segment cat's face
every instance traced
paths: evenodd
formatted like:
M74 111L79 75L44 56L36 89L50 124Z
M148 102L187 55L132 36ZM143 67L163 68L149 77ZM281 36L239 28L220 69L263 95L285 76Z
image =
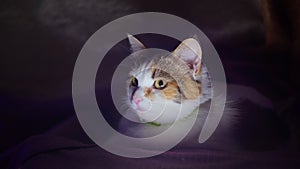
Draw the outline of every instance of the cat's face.
M152 121L160 123L169 123L175 120L179 111L182 110L181 114L179 118L183 118L192 112L195 107L199 104L200 97L202 93L201 82L201 49L199 43L194 39L190 38L182 42L172 53L167 56L163 56L158 59L154 59L148 63L144 63L131 71L130 74L130 78L128 81L128 97L130 106L134 109L140 118L145 121ZM133 36L128 36L133 51L141 50L145 48L143 44Z

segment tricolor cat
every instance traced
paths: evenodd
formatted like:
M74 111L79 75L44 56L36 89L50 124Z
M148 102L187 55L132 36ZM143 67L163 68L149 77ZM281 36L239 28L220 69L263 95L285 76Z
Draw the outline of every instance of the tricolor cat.
M210 100L212 96L212 90L210 78L206 67L202 61L202 50L197 38L188 38L180 43L177 48L170 53L166 55L155 57L151 60L143 63L132 69L129 75L128 86L128 97L127 103L130 108L126 115L136 119L142 123L134 124L126 123L126 120L121 120L120 130L130 136L139 137L147 137L154 136L165 131L172 125L175 127L174 133L170 134L170 139L177 136L186 129L191 128L196 120L194 127L190 132L190 138L197 142L196 136L200 131L207 115L209 111ZM147 48L135 37L128 34L128 39L130 43L132 52L137 52ZM168 140L161 140L162 145L167 144ZM139 57L138 53L135 57Z
M127 135L135 137L147 137L154 136L166 130L172 125L176 127L176 132L171 134L170 139L174 136L190 126L190 124L196 121L193 127L183 142L187 146L191 146L200 145L197 143L199 134L209 111L211 98L213 93L213 88L209 74L205 65L202 61L202 50L197 38L188 38L183 41L170 53L151 60L151 61L143 63L136 68L133 68L129 75L128 86L128 95L127 103L130 108L126 114L131 117L136 118L142 123L138 124L130 124L125 119L121 120L119 127L121 131ZM227 104L221 123L213 136L206 145L215 148L232 148L236 146L233 136L234 131L233 126L237 113L235 109L231 108L233 104ZM236 101L239 98L244 97L243 93L247 93L244 98L251 100L259 105L268 102L253 89L236 85L231 85L227 90L232 91L231 98ZM128 37L132 51L135 52L147 48L135 37L129 34ZM162 140L162 144L167 144L167 140Z
M203 103L211 98L211 90L209 77L205 67L202 63L202 53L201 48L197 40L192 38L190 38L183 41L173 52L166 56L162 56L153 60L148 63L144 63L137 68L132 70L130 73L131 78L128 85L128 97L130 106L134 109L139 117L143 121L151 121L158 124L166 124L174 122L177 116L177 112L181 109L179 120L186 117L198 107L200 103ZM137 39L131 35L129 35L129 39L133 51L144 49L144 45Z

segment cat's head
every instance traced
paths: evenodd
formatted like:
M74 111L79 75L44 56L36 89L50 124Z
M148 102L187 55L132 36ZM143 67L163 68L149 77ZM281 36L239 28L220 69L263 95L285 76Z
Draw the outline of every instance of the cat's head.
M134 109L142 121L151 121L159 123L172 123L176 118L178 113L181 109L179 119L187 116L202 102L206 101L209 98L203 98L205 92L206 94L209 87L208 77L207 72L202 63L202 50L197 40L193 38L188 38L181 43L176 49L166 56L162 56L157 59L154 59L149 62L141 64L130 72L130 78L128 82L128 96L130 107ZM132 35L127 35L133 52L145 49L145 45ZM207 76L205 79L202 77Z

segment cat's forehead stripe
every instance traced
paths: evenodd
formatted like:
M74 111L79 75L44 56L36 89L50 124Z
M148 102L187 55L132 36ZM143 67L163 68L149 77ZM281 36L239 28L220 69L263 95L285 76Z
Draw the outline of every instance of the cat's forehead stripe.
M152 70L152 74L151 78L154 79L156 70L156 68L152 67L151 72Z

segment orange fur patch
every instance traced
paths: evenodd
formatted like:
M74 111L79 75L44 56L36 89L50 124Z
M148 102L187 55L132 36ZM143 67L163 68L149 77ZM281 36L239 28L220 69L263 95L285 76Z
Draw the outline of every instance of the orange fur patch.
M152 89L150 88L145 88L144 91L145 97L149 99L152 99L153 97Z
M200 69L197 69L195 73L197 74L195 75L200 75L201 72Z
M180 94L178 90L178 86L176 82L177 81L171 81L170 83L169 81L165 89L162 90L163 96L167 99L175 99L181 96L180 95Z

